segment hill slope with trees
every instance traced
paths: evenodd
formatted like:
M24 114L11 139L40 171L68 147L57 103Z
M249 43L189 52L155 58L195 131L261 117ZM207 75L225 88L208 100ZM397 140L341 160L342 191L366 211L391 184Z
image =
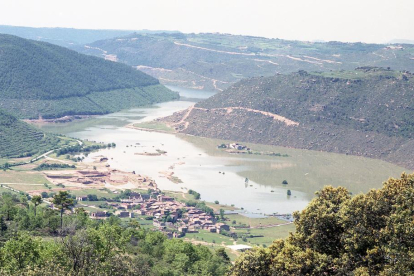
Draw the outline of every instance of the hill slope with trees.
M166 275L170 276L189 275L220 276L225 274L230 264L229 258L223 249L214 251L205 246L196 245L177 239L168 239L164 233L141 228L137 219L122 220L118 217L113 215L105 220L91 219L82 207L71 210L74 204L74 196L65 191L59 191L52 199L43 199L38 195L30 196L22 192L18 194L4 191L0 197L0 275L9 276L52 276L56 275L77 276L97 275L102 276L119 276L136 275L151 276ZM56 208L49 208L49 200L53 202Z
M342 187L334 188L329 186L317 193L317 197L302 211L294 213L296 232L284 240L277 240L268 248L257 248L247 253L242 254L236 261L231 274L235 276L308 275L412 275L414 268L413 256L414 252L414 231L412 219L413 211L414 175L403 174L400 179L390 179L384 183L383 188L378 190L372 190L366 194L360 194L352 197L346 189Z
M373 66L390 67L396 70L407 70L414 71L414 45L406 44L397 44L393 45L377 44L330 42L323 43L319 42L295 41L258 37L211 33L191 34L175 33L137 34L102 40L79 47L73 48L81 52L102 57L110 57L118 61L140 69L157 78L164 84L200 89L221 91L244 78L264 76L272 76L277 73L287 73L302 70L312 71L351 70L359 66Z
M81 114L102 114L126 108L174 99L178 97L176 93L172 92L160 85L158 80L144 73L122 64L108 61L94 57L83 55L65 48L42 42L32 41L9 35L0 35L0 107L23 118L52 118L66 115Z
M0 111L0 157L22 157L31 156L39 153L43 153L58 146L60 139L50 134L46 134L24 122L19 120L13 116L1 110Z
M304 71L287 75L249 79L241 81L225 91L199 103L191 110L178 113L164 120L173 124L178 131L194 135L241 141L350 154L386 160L410 168L414 168L414 162L411 157L414 152L414 120L411 115L414 109L414 76L408 72L399 72L381 68L365 67L352 71L317 73L308 73Z

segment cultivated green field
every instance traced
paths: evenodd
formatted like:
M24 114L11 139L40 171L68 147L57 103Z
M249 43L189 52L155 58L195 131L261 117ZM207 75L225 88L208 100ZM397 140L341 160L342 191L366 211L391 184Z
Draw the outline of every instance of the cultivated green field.
M239 235L244 235L263 236L259 237L248 238L246 243L252 246L259 245L257 246L263 245L270 246L274 240L279 239L286 238L290 232L295 232L295 227L293 223L291 224L275 227L259 229L246 229L234 230ZM243 243L240 239L239 243Z
M47 132L65 134L71 133L83 130L92 127L109 125L112 126L125 126L128 122L114 118L108 117L91 117L86 119L79 119L71 122L54 124L56 123L50 123L34 124L39 128Z
M90 188L92 189L88 189L74 190L70 191L71 193L77 196L85 196L89 194L93 194L99 196L97 197L102 197L111 198L116 197L114 196L118 195L111 192L105 191L107 190L96 189ZM89 201L86 202L89 204Z
M236 225L239 224L250 225L250 227L256 227L269 225L284 224L286 223L286 221L279 219L275 217L257 218L250 218L242 215L236 214L230 214L224 216L230 220L226 223L230 225L234 224L231 222L236 221Z
M235 241L231 238L223 235L220 235L216 233L210 233L209 231L205 230L200 230L199 233L189 233L184 236L183 239L187 239L192 240L192 239L208 243L213 243L219 245L233 245Z
M9 183L30 184L50 184L50 183L42 174L38 172L17 171L11 170L7 170L9 171L0 171L0 183Z

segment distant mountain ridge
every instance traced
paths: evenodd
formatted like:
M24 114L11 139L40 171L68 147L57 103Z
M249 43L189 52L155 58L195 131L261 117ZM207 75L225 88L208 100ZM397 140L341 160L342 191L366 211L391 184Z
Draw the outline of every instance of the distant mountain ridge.
M214 33L186 34L174 31L152 31L144 30L140 31L116 30L86 30L62 28L34 28L7 26L0 26L0 33L3 32L27 38L49 42L70 48L79 52L104 58L109 60L121 62L143 71L160 80L162 84L198 89L222 91L243 78L263 76L272 76L277 73L284 73L295 72L299 70L313 71L352 70L359 66L369 66L390 67L395 70L405 70L414 71L414 45L410 44L403 40L397 40L389 44L348 43L334 41L326 42L295 41L248 36Z
M414 169L414 116L414 75L406 71L400 72L375 67L363 67L353 71L328 72L324 73L310 73L303 71L286 75L276 75L272 77L247 79L239 82L223 92L196 104L192 109L175 114L162 120L175 126L178 131L194 135L232 140L284 146L298 148L350 154L386 160L410 169Z
M107 39L128 35L134 32L143 33L148 33L169 32L167 31L162 31L140 30L138 31L128 30L93 29L58 28L60 27L52 28L40 28L4 25L0 25L0 33L13 35L28 39L29 39L47 42L66 47L70 47L74 45L91 43L98 40Z
M357 67L364 66L390 67L395 70L405 70L414 71L414 44L399 45L332 42L317 42L295 41L238 35L202 33L198 34L168 33L142 34L135 33L127 36L102 40L88 44L83 47L78 46L73 48L80 52L102 57L124 63L139 69L159 79L161 83L191 88L222 91L243 78L263 76L272 76L277 73L284 73L295 72L299 70L313 71L352 70Z
M388 42L391 44L414 44L414 40L404 39L394 39Z
M125 65L108 61L94 57L80 54L74 51L47 43L24 39L14 36L0 34L0 107L22 118L53 118L68 115L103 114L137 106L175 99L179 96L158 83L158 80L144 73Z

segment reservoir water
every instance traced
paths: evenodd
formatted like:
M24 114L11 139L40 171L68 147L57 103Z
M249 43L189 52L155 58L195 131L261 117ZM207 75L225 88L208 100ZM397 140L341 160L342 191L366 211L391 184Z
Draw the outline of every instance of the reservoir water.
M116 142L117 148L104 150L89 155L89 159L99 155L108 156L111 168L130 171L149 176L155 180L161 190L185 191L192 189L200 193L203 200L213 202L217 200L222 204L234 205L254 213L290 213L304 208L314 195L315 191L327 184L336 184L346 186L353 192L365 192L370 188L378 188L389 175L398 176L404 169L382 161L326 153L271 147L273 151L289 155L289 157L232 155L216 148L220 142L212 139L138 130L124 127L129 124L148 121L168 115L191 106L198 100L209 97L215 93L172 87L168 88L180 92L182 97L180 101L161 103L150 107L133 109L97 117L91 119L63 124L42 126L46 130L65 134L71 137L106 143ZM173 172L183 183L174 183L164 176ZM139 155L135 153L155 153L158 150L167 151L165 155L155 156ZM259 151L263 148L269 151L269 147L257 145ZM281 184L286 178L290 184ZM291 196L287 196L287 190L291 190Z

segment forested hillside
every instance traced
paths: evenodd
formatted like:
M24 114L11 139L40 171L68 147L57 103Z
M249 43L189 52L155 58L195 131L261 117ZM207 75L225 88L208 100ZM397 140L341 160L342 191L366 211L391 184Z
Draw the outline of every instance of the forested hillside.
M373 66L390 67L396 70L409 70L414 71L414 45L406 44L387 45L377 44L330 42L324 43L317 42L295 41L258 37L203 33L199 34L166 33L156 34L133 34L126 36L97 41L75 49L81 52L106 58L110 58L140 69L147 73L160 79L161 83L193 88L221 91L243 78L263 76L272 76L276 73L287 73L302 70L312 71L351 70L359 66Z
M107 61L94 57L83 55L67 49L47 43L28 40L8 35L0 35L0 107L6 109L20 117L27 118L36 118L40 117L49 118L75 114L102 114L119 110L125 108L153 103L177 98L177 95L159 84L158 80L146 74L122 64Z
M353 71L317 73L308 73L304 71L287 75L277 75L272 77L248 79L241 81L225 91L197 104L185 119L180 122L185 113L177 114L165 120L174 123L181 122L176 126L179 131L195 135L242 141L285 146L298 148L336 152L382 159L410 168L414 168L412 159L414 140L414 120L411 115L414 109L414 76L408 72L399 72L381 68L363 67Z
M137 219L122 220L118 217L113 215L105 220L91 219L83 208L76 208L73 212L69 211L73 206L75 196L70 194L66 191L61 191L52 198L43 198L39 195L29 196L24 193L17 194L4 191L0 197L0 275L7 276L53 276L57 275L74 276L130 276L134 275L153 276L163 275L168 276L193 275L216 276L225 275L230 263L229 258L224 250L211 251L205 246L191 244L178 239L169 239L162 233L141 228ZM52 209L47 206L54 201L56 209Z
M43 132L31 126L24 122L20 121L13 116L0 110L0 157L20 157L31 156L38 153L43 153L58 146L60 139L52 135L43 133Z
M317 197L302 211L294 213L296 232L284 240L277 240L268 248L257 248L241 256L236 262L231 275L237 276L304 275L397 275L412 275L414 267L414 262L412 257L414 253L414 235L412 217L413 211L414 175L403 174L400 179L390 179L384 183L383 188L378 190L372 190L366 194L360 194L352 197L344 187L326 187L317 193Z

